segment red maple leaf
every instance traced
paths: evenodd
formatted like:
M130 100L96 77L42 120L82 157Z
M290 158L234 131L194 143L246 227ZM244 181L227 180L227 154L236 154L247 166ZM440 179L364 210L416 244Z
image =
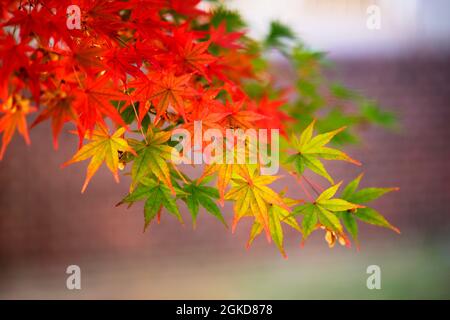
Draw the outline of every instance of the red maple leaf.
M273 129L279 129L282 135L286 136L285 128L287 121L293 121L293 118L289 117L289 116L279 108L286 104L287 100L283 99L273 100L269 100L268 96L264 96L257 104L252 104L252 110L264 116L264 118L257 121L255 125L260 128Z
M109 77L103 76L97 79L86 78L86 80L73 90L73 94L76 98L74 102L74 107L79 118L79 126L78 128L80 139L84 139L85 131L92 131L98 122L104 125L104 117L106 116L121 126L126 126L118 111L112 106L111 101L117 101L126 100L127 98L122 92L112 86Z
M120 42L120 30L124 29L128 24L124 21L123 21L119 13L123 10L129 9L132 5L126 1L96 0L80 0L80 7L82 11L84 27L87 32L84 34L89 37L95 36L99 36L108 42L113 39ZM77 4L76 0L73 4Z
M121 48L116 46L112 46L111 48L106 51L102 57L104 63L106 67L107 72L106 74L111 77L115 85L119 84L119 80L121 80L125 83L128 75L135 77L143 74L141 70L137 66L138 58L135 53L127 48Z
M254 122L264 119L264 116L260 114L250 110L245 109L246 100L244 99L237 102L233 102L227 101L226 104L222 105L215 111L222 114L224 116L220 124L225 127L230 128L241 128L243 129L254 128Z
M45 91L42 100L42 102L46 107L35 120L31 126L31 128L48 119L51 119L54 149L58 149L58 137L64 124L69 121L73 121L80 127L77 114L73 104L75 98L71 93L70 87L62 83L57 87L55 86Z
M210 78L207 73L207 67L218 59L207 52L209 46L211 42L209 41L195 43L189 39L183 46L178 46L178 54L181 59L182 63L186 66L188 70L200 73L203 76L210 81Z
M54 49L54 52L62 56L64 60L64 64L66 68L69 73L73 72L75 69L80 70L84 72L90 76L94 76L99 72L106 69L106 67L103 62L101 58L105 53L106 49L99 45L95 45L91 43L72 44L69 48L60 49L58 47Z
M238 49L242 48L242 45L236 42L246 33L242 32L226 32L226 22L222 22L216 29L212 25L209 32L210 36L210 40L211 42L224 48L233 49Z
M215 98L222 88L204 90L204 89L199 87L197 90L198 94L192 98L186 109L186 114L187 122L182 126L191 132L191 134L194 134L194 121L201 121L203 131L212 128L223 131L226 129L221 125L221 121L226 117L226 114L214 111L221 107L221 102Z
M169 4L170 8L181 14L188 16L195 16L201 14L205 14L205 12L199 9L198 4L202 1L200 0L169 0L167 1Z
M19 70L24 67L29 65L29 54L32 52L33 48L26 43L28 42L23 42L17 43L15 39L10 35L2 35L0 38L0 60L1 64L0 73L0 85L6 82L16 70Z
M164 71L150 76L133 83L129 85L136 88L134 95L137 96L139 103L139 117L141 120L150 107L149 100L153 105L156 111L156 116L154 122L157 123L161 117L165 114L169 106L185 119L185 104L184 99L193 96L195 92L188 84L191 78L191 74L186 74L179 76L175 76L173 72L167 72Z

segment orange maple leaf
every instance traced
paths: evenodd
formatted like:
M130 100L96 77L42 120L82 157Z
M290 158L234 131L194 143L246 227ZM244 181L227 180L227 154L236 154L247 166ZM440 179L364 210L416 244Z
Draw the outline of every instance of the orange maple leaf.
M35 108L30 106L30 100L24 98L19 95L13 95L15 96L10 96L2 106L0 106L0 111L5 114L0 118L0 132L3 132L2 143L0 154L0 160L2 159L7 147L11 140L13 136L16 129L23 137L27 144L30 144L30 140L28 132L26 119L26 115L36 110Z
M187 85L191 77L191 74L185 74L177 77L172 72L162 72L160 77L153 81L153 89L149 98L155 107L156 111L156 116L154 122L157 123L161 117L167 110L170 105L172 107L186 120L184 101L183 97L188 97L193 95L193 90Z

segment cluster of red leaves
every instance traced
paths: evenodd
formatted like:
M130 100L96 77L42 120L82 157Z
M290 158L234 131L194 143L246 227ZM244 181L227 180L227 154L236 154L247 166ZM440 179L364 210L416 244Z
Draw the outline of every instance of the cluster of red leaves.
M209 23L211 13L198 9L199 0L133 0L125 1L95 0L44 0L14 1L2 1L0 8L0 96L1 110L0 130L3 134L1 158L16 128L29 142L26 117L36 109L39 113L32 126L51 118L55 147L57 147L58 136L64 124L69 121L76 126L81 140L99 124L104 124L105 118L109 118L119 126L126 126L119 113L125 108L138 106L139 122L149 112L155 112L154 123L164 119L174 123L180 117L188 128L194 120L204 120L220 127L236 126L240 127L259 126L271 128L282 125L287 116L277 108L281 103L264 100L259 104L251 101L241 88L242 79L255 77L251 63L252 56L243 49L242 32L227 32L225 23L215 27ZM81 30L67 28L67 7L77 5L81 10ZM223 89L235 103L225 104L214 98ZM111 100L124 101L122 110L118 110L111 104ZM207 25L209 29L191 28L194 20L201 24ZM212 44L217 48L215 56L209 53L208 49ZM263 121L268 116L274 121Z

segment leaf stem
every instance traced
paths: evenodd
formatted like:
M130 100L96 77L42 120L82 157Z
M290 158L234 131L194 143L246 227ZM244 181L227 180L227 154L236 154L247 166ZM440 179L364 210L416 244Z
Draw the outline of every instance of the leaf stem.
M147 145L148 143L147 139L143 131L141 124L139 123L139 119L137 111L133 100L131 96L128 91L129 90L125 90L127 91L127 94L130 99L131 104L133 108L137 123L139 129L144 140ZM125 88L127 89L127 87Z
M306 188L303 183L302 178L298 176L295 172L289 172L296 180L299 184L304 192L307 196L310 201L313 202L314 200L310 193Z
M176 173L180 176L184 183L188 184L189 183L185 178L183 175L176 166L177 165L173 165L173 167Z
M315 186L320 192L323 192L324 191L324 187L323 189L319 184L315 183L313 180L309 180L306 178L305 176L305 180L308 180L308 182L312 184L311 185Z
M321 194L320 193L316 188L306 177L307 176L302 175L302 177L308 184L317 195Z

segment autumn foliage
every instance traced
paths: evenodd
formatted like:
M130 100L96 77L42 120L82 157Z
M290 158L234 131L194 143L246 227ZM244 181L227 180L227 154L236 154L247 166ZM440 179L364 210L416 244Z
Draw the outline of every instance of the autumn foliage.
M132 204L138 201L144 201L145 227L166 212L183 221L179 206L183 201L192 215L194 226L201 207L227 226L223 207L224 201L232 201L234 210L233 231L241 218L248 217L254 221L248 245L260 234L275 243L283 255L283 225L292 228L301 235L304 242L313 231L322 229L330 246L337 242L350 246L349 235L358 243L358 221L398 230L366 203L395 188L358 188L361 176L347 184L337 197L342 182L336 183L326 168L324 160L344 161L353 166L361 164L336 148L357 141L357 127L362 124L390 125L393 117L379 108L376 103L336 83L330 83L323 74L324 56L305 47L289 28L275 21L264 41L255 41L246 35L245 24L238 14L212 1L200 6L198 0L1 0L0 5L0 129L2 136L1 159L16 131L30 144L29 129L45 121L51 123L54 147L58 149L59 137L63 129L75 131L79 138L79 150L64 165L89 160L83 192L103 162L119 182L119 169L131 176L130 193L118 204ZM279 130L281 134L281 156L283 174L272 176L262 175L258 165L215 163L203 166L203 174L195 178L189 177L171 159L174 143L170 140L173 129L182 128L193 131L193 121L202 121L203 129L212 128L224 131L229 128ZM290 63L297 76L290 87L278 87L266 53L277 52ZM286 190L275 191L271 185L278 179L295 179L298 183L294 198L286 197ZM72 5L80 7L80 28L68 28L69 19L67 8ZM307 169L329 186L324 188L303 174Z

